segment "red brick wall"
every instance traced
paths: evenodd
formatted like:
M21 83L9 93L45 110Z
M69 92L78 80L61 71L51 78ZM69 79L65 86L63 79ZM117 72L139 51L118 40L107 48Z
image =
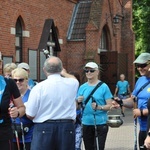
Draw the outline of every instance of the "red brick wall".
M98 27L98 30L96 31L93 30L95 25L94 22L92 27L91 25L91 21L89 24L87 28L88 28L86 43L88 43L86 46L86 51L90 50L88 49L95 51L95 60L96 62L100 62L100 58L98 53L97 55L97 50L99 46L102 30L104 26L107 26L107 32L109 33L110 37L109 45L110 49L108 50L112 51L116 51L119 53L126 53L128 57L127 58L127 71L128 69L126 76L130 83L131 87L131 89L133 89L134 83L134 68L133 64L134 56L134 34L132 30L132 1L130 0L129 1L125 0L118 2L120 1L114 1L108 0L110 1L104 1L100 4L102 4L102 9L100 17L100 23ZM113 24L113 17L117 14L120 16L118 24ZM119 73L119 69L118 72ZM119 74L118 75L119 78Z
M20 16L22 17L24 30L29 31L30 33L30 37L24 37L23 44L23 61L28 62L28 48L33 49L37 49L39 44L40 39L42 32L45 19L52 18L57 28L58 28L59 38L63 40L63 44L61 46L61 52L57 55L62 59L65 68L69 71L75 71L79 72L82 77L82 67L88 59L84 59L87 51L92 51L95 53L94 58L95 62L100 62L100 58L97 52L99 45L101 34L102 29L106 23L107 20L107 25L110 36L110 50L128 53L128 57L130 61L128 62L129 70L128 74L130 77L130 82L133 82L134 80L132 75L134 75L134 71L133 67L130 67L134 59L134 37L133 33L131 29L132 20L131 16L132 12L132 8L128 8L128 7L123 10L125 15L125 19L117 26L118 30L117 31L117 36L113 34L115 28L112 24L112 19L110 16L106 21L106 14L114 16L117 12L122 13L122 9L120 3L114 0L110 0L110 8L108 1L105 0L101 1L97 0L100 5L101 2L101 13L97 19L99 23L99 26L94 26L94 24L90 22L86 29L86 41L72 42L68 42L66 39L67 33L73 10L75 3L68 0L48 0L50 1L32 0L24 1L16 0L14 1L6 0L1 2L0 9L0 45L1 45L0 49L3 55L13 56L13 61L15 61L15 35L10 34L10 29L11 27L15 28L15 25L18 17ZM125 0L122 1L125 2Z
M67 0L62 3L62 1L61 0L53 1L46 1L40 2L42 1L36 0L35 1L29 0L28 2L16 0L15 2L13 1L8 1L6 0L5 2L1 2L1 6L0 13L1 14L0 21L0 38L1 36L0 42L1 46L0 50L6 54L11 55L9 54L14 54L14 45L15 41L14 37L16 36L10 34L10 28L13 27L15 28L15 25L18 17L21 16L23 20L24 24L24 30L30 31L30 37L25 39L24 43L24 47L25 51L28 47L35 49L38 47L39 41L42 31L45 19L49 18L53 18L55 20L55 24L58 28L60 37L61 38L65 41L69 23L71 18L72 10L73 12L74 3L72 3L68 1ZM3 50L5 49L6 51Z

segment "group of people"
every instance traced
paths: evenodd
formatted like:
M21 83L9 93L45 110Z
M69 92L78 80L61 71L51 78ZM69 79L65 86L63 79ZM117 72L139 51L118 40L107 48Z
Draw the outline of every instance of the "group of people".
M112 94L107 84L103 82L99 79L100 70L98 65L94 62L89 62L83 67L87 80L88 81L80 85L79 80L75 74L67 72L63 67L62 61L58 57L52 56L46 59L43 68L44 73L47 77L47 79L39 83L31 89L28 82L29 80L29 68L25 63L13 69L9 72L5 65L4 77L0 76L1 83L0 86L1 89L0 96L0 146L2 150L20 149L21 150L50 150L81 150L81 139L83 136L84 145L86 150L104 150L107 136L109 129L107 122L108 117L106 112L113 108L117 108L121 106L132 108L134 107L133 112L134 117L139 119L140 128L138 142L140 147L144 145L148 148L150 148L150 121L149 117L150 107L150 61L150 53L142 53L134 62L135 65L141 75L141 76L136 83L132 94L130 91L128 82L124 82L125 76L120 74L121 82L117 83L114 97ZM13 134L12 125L16 130L18 124L24 125L19 143L17 137L14 138ZM126 91L123 89L119 90L121 85L126 87ZM138 104L135 108L133 104ZM125 97L128 93L129 97Z

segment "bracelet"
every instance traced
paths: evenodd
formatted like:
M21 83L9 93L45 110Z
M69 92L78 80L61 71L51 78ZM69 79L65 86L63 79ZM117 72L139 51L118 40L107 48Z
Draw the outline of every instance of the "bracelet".
M98 106L97 102L94 110L97 110Z
M115 100L120 106L121 108L123 106L123 102L121 98L120 100Z
M144 111L140 109L141 115L142 118L144 116L143 112Z
M21 116L20 115L20 112L18 110L18 114L17 117Z
M100 110L103 110L105 108L102 106L100 106Z

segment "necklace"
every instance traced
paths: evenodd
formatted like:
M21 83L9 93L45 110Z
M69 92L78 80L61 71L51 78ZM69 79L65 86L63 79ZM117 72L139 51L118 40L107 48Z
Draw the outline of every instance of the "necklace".
M21 93L21 97L23 100L25 93L26 95L27 90L26 91Z

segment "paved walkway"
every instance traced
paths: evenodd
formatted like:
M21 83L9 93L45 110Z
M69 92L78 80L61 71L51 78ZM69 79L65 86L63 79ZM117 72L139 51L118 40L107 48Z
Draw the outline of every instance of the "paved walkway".
M121 117L124 121L123 125L122 125L118 128L111 128L110 126L106 142L105 149L106 150L134 150L134 122L132 114L132 109L126 109L125 112L125 117ZM111 114L117 115L121 115L121 113L120 109L116 110L113 110L107 114L113 115ZM84 150L84 145L82 145L82 150ZM138 129L137 130L138 132Z

